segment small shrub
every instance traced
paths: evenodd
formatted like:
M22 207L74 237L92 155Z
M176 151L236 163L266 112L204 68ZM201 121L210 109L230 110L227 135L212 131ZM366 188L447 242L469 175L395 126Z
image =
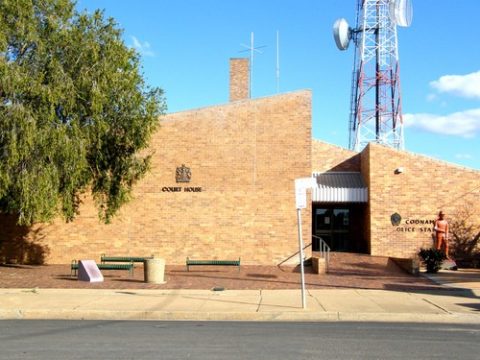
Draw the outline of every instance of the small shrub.
M433 248L427 249L421 249L418 254L423 261L426 267L428 273L436 273L441 267L442 262L446 259L445 253L441 250Z

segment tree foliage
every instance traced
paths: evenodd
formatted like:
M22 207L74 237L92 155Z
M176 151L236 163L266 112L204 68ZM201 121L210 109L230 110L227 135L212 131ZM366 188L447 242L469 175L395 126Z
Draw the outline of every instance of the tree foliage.
M99 210L99 217L107 223L129 197L134 183L148 170L149 156L140 156L139 151L148 147L148 140L158 124L158 118L165 108L162 89L147 87L140 71L140 60L137 53L125 45L121 38L122 32L113 19L105 19L103 12L97 10L92 14L77 12L72 0L0 0L0 212L18 215L18 224L24 225L51 220L60 214L69 222L78 214L80 194L91 191Z
M452 236L452 253L455 259L462 259L467 261L476 259L480 259L480 225L478 222L478 214L476 213L474 204L470 202L467 202L458 208L454 218L450 225L450 232Z

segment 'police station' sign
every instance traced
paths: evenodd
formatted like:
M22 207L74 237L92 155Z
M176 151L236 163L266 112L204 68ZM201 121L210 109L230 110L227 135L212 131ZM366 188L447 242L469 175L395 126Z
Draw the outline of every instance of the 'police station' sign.
M403 221L401 217L397 212L391 216L392 225L397 226L396 231L401 232L432 232L434 224L435 224L435 220L431 219L408 218Z

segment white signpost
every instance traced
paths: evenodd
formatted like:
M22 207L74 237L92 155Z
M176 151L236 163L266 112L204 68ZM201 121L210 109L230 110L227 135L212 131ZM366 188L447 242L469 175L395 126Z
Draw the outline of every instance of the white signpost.
M299 248L300 263L301 275L301 283L302 307L306 310L305 282L304 269L304 245L302 237L302 232L301 209L307 208L307 189L311 189L317 186L316 178L299 178L295 180L295 197L297 213L298 232Z

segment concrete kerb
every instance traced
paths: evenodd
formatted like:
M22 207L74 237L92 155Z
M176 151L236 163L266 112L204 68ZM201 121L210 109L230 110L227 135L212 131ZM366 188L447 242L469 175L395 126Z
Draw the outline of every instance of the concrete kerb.
M415 323L447 323L480 324L480 316L456 313L445 315L435 315L429 314L425 315L405 313L390 314L382 313L354 313L332 312L319 313L303 312L271 312L267 313L225 312L174 312L152 311L130 311L124 312L100 310L77 311L46 309L26 310L0 310L0 320L99 320L122 321L255 321L278 322L372 322Z
M462 305L466 298L461 296L455 296L456 292L420 294L402 293L402 302L411 301L409 306L402 305L396 306L396 301L390 301L396 293L391 291L347 290L310 290L308 296L308 309L302 309L299 290L267 291L257 290L214 292L207 290L95 290L78 289L74 290L56 289L0 289L0 319L54 319L77 320L138 320L213 321L341 321L463 323L480 323L480 316L475 309L480 306L480 301L475 301L473 309ZM351 301L339 301L344 298Z

